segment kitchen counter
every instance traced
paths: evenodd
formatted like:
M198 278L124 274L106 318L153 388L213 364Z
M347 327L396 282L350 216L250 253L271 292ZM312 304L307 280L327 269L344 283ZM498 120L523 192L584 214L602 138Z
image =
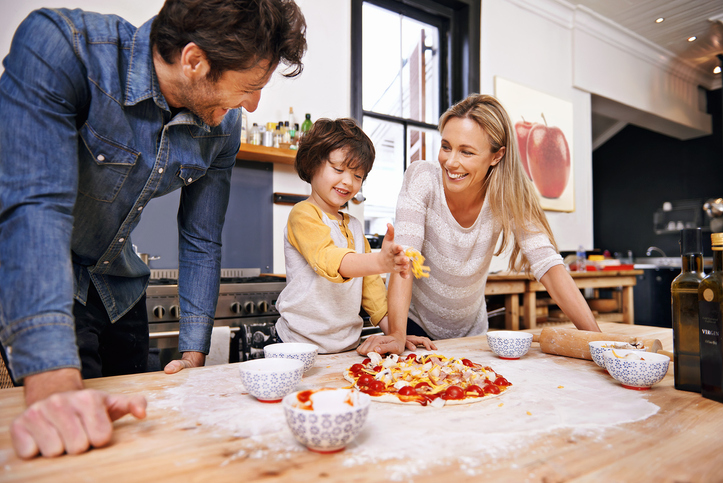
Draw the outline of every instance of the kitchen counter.
M484 336L438 341L439 352L487 364L514 383L511 390L499 397L470 405L440 408L373 403L363 433L341 453L326 456L309 452L295 441L286 425L280 404L261 404L243 391L235 364L185 370L175 376L155 373L88 380L87 386L115 393L143 393L149 401L147 419L139 421L127 416L116 422L111 446L75 456L25 461L17 459L11 448L8 429L13 417L23 410L22 388L0 390L0 481L124 481L253 481L276 482L299 481L404 481L422 482L455 481L711 481L720 479L723 469L719 445L723 427L723 405L673 388L672 363L665 379L648 391L625 390L593 362L544 354L535 342L527 356L515 361L504 361L490 353ZM319 356L313 369L304 378L299 388L348 386L340 371L362 358L352 352ZM602 330L661 339L665 349L672 350L672 333L670 329L600 322Z

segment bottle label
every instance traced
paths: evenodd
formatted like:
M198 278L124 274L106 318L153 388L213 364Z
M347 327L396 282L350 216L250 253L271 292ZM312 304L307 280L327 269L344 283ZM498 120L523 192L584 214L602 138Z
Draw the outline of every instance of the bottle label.
M701 379L701 384L704 392L708 391L720 393L723 383L723 347L721 343L721 308L720 303L700 300L699 305L700 345Z
M712 289L708 288L706 289L705 289L703 293L703 298L706 300L704 301L710 302L712 301L714 297L714 293Z

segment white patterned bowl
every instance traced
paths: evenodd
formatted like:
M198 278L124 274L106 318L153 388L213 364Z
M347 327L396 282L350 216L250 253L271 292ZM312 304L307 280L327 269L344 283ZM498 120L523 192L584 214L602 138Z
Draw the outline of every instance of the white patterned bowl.
M283 400L283 406L288 424L295 438L310 450L319 453L333 453L341 451L360 433L365 423L369 410L371 399L368 395L355 390L345 389L330 389L319 391L300 391L287 395ZM299 398L300 394L308 399L310 393L315 393L310 397L315 398L319 392L324 392L326 396L332 396L337 402L333 404L320 405L312 399L315 406L311 409L302 408ZM353 401L353 405L342 401L349 398Z
M304 364L304 374L313 367L316 358L318 353L318 346L306 343L276 343L264 346L264 357L269 358L281 358L301 360Z
M492 351L502 359L518 359L526 354L530 348L533 337L531 333L515 331L492 331L487 333L487 338L488 344Z
M642 352L635 350L619 350L615 349L604 353L605 366L612 377L621 383L623 387L630 389L641 390L645 390L662 380L667 373L670 361L669 357L664 355L650 352ZM639 356L644 360L627 360L622 357L631 353Z
M593 360L596 364L606 370L603 354L610 351L613 347L616 351L621 350L645 351L637 348L631 349L626 349L622 346L627 345L623 342L615 341L591 341L589 344L589 349Z
M270 403L281 401L283 397L293 391L302 378L304 365L302 361L289 359L262 359L248 360L239 364L239 371L242 382L248 392L262 402Z

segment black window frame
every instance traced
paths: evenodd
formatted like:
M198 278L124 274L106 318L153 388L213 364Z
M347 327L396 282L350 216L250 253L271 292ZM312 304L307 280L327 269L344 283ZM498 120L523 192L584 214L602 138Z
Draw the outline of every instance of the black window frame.
M352 0L351 49L351 114L360 124L364 116L401 124L404 128L404 170L407 166L407 131L410 126L437 130L437 124L430 124L409 119L364 110L362 100L362 6L365 1L400 14L440 27L441 70L440 89L440 114L452 105L474 92L479 92L480 82L480 0Z

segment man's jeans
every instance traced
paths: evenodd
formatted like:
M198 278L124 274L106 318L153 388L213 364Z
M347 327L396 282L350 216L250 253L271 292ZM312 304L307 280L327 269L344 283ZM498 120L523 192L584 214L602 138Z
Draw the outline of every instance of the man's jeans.
M106 310L93 284L90 284L86 306L75 300L73 312L75 317L75 328L82 368L82 379L146 372L148 360L149 344L148 319L145 294L118 322L111 323Z

